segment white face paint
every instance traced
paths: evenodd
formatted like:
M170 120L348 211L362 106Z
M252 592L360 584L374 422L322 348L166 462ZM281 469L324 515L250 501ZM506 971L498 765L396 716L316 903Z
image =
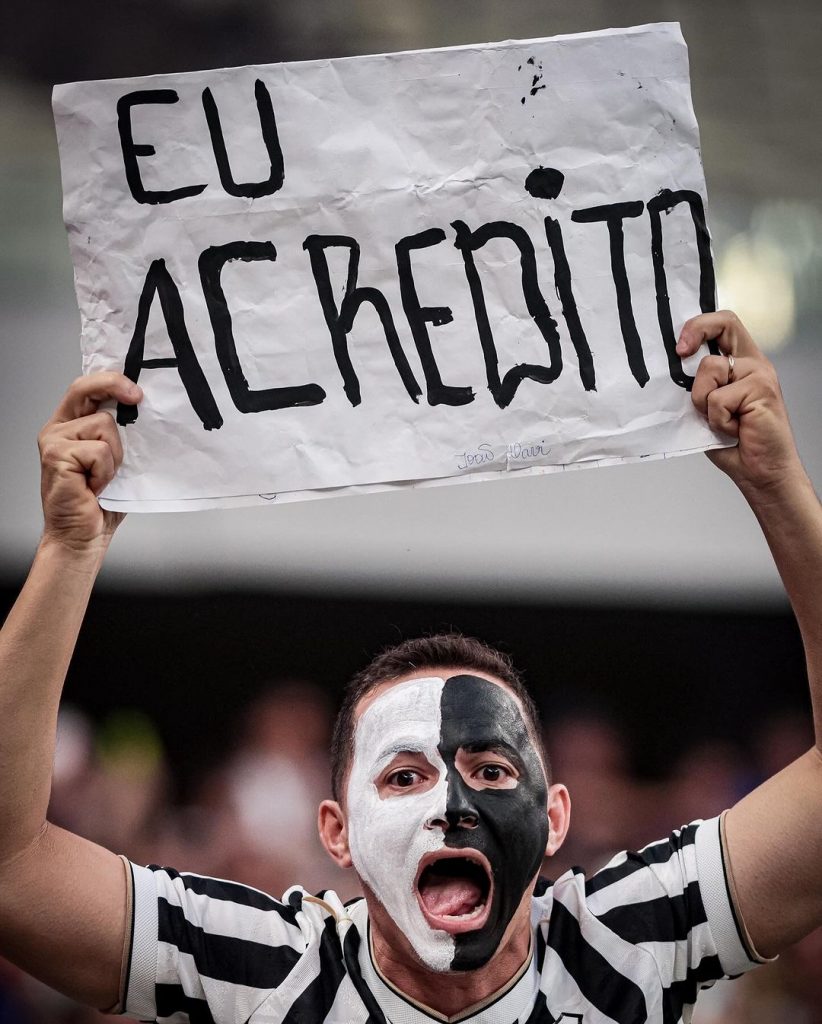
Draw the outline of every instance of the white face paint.
M423 855L445 847L443 828L425 829L428 820L445 816L447 791L446 768L438 749L441 727L441 701L444 679L426 678L398 684L377 698L359 718L355 733L353 760L347 790L349 845L354 866L406 936L420 959L433 971L448 971L454 957L455 945L453 935L431 928L422 914L414 888L418 864ZM399 751L420 752L438 773L437 783L426 792L380 797L375 782Z

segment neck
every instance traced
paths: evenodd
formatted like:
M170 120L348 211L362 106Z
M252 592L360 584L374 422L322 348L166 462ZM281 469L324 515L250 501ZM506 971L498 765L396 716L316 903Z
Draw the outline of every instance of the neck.
M383 978L408 998L429 1008L446 1018L453 1018L475 1005L482 1002L502 989L518 976L530 956L530 929L520 929L503 944L489 963L477 970L461 972L434 972L427 968L398 944L387 940L374 928L371 933L371 947L374 961Z

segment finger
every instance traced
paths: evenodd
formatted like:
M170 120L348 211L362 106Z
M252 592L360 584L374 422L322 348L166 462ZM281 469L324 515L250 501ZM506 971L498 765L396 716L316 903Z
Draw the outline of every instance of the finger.
M747 395L748 385L742 381L737 381L732 384L714 390L707 396L706 411L709 426L714 430L735 437L739 437L739 420L738 413Z
M62 423L46 424L38 439L41 448L51 440L57 438L68 440L98 440L106 442L111 447L116 466L122 462L123 450L120 435L112 415L106 411L100 411L92 414Z
M729 364L727 356L718 356L708 355L701 360L694 379L691 394L693 403L703 414L707 415L707 403L709 395L717 388L727 387L730 383ZM758 364L749 359L737 358L734 365L734 381L741 380L752 373L758 368Z
M123 374L113 371L105 371L77 378L70 386L47 425L70 421L96 412L102 402L111 399L131 405L138 403L142 397L142 389Z
M702 314L686 321L680 333L676 348L677 353L680 357L693 355L705 341L716 340L722 353L755 358L760 355L760 351L742 322L733 311L723 310L716 312Z
M105 441L91 440L55 440L44 449L43 456L44 465L59 473L61 471L84 475L87 479L89 487L96 496L113 478L116 471L114 456L111 448Z
M84 452L87 479L89 487L95 495L98 495L113 478L117 469L112 450L105 442L85 441L79 443L88 447Z

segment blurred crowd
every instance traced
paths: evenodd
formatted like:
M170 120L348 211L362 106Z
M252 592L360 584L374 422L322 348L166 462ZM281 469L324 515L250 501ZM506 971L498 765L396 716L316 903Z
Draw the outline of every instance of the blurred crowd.
M140 863L158 863L200 873L236 879L278 896L297 881L311 891L334 887L344 899L359 893L354 873L338 871L321 848L316 829L316 806L328 794L328 753L332 713L326 693L305 682L287 682L268 688L233 722L235 739L228 756L200 778L187 799L178 800L168 756L155 726L142 712L120 711L94 726L82 711L65 706L60 715L50 819ZM545 875L555 877L575 864L592 873L622 849L640 847L686 822L715 815L807 749L812 741L808 719L787 713L753 730L745 750L727 741L702 742L688 749L659 779L640 778L632 768L636 759L616 722L598 715L575 713L549 723L546 736L554 780L567 783L573 799L572 828L563 849L545 865ZM693 1021L699 1024L822 1024L822 933L821 929L768 965L738 981L720 983L702 996ZM63 998L0 959L0 1024L100 1024L100 1015Z

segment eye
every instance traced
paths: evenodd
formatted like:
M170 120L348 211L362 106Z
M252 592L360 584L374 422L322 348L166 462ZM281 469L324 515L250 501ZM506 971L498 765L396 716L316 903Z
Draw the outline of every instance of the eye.
M437 783L439 772L420 751L408 750L399 753L388 763L374 780L378 794L382 799L394 797L412 796L426 791Z
M508 766L498 762L489 762L480 765L473 770L472 777L476 781L489 787L500 788L512 788L516 786L517 780L517 774Z
M403 768L393 772L386 777L386 782L390 785L399 788L410 788L422 779L421 773L413 769L407 768Z

